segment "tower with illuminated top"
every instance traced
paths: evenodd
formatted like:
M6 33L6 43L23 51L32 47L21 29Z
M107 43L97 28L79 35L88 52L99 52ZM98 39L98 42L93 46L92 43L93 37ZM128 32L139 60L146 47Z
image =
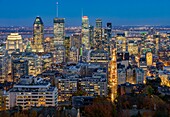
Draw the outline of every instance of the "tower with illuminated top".
M38 16L37 16L34 22L33 27L33 34L32 47L32 51L38 53L40 52L44 52L43 44L44 40L44 25L42 19Z
M85 47L85 49L89 50L90 48L89 34L89 20L87 16L83 16L82 19L82 43Z

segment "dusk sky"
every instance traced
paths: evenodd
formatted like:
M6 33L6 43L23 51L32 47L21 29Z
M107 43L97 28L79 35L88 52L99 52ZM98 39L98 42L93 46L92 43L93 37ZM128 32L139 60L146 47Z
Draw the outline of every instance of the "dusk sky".
M67 18L66 19L66 26L80 26L81 24L81 12L83 8L84 14L85 15L89 16L90 24L94 25L95 19L98 18L102 18L104 23L108 22L112 22L114 26L115 25L170 25L170 0L58 0L59 3L59 17ZM41 16L45 26L52 26L53 24L53 18L56 17L56 2L57 0L0 0L0 26L32 26L34 20L36 16Z

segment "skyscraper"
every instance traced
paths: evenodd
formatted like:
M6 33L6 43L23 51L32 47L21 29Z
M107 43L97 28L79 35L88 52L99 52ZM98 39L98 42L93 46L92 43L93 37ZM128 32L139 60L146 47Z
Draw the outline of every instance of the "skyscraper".
M102 20L100 19L96 19L96 26L94 36L94 49L102 49Z
M109 39L109 41L112 37L112 23L107 23L107 29L106 27L107 31L107 35Z
M38 16L37 16L34 22L33 27L33 36L32 47L32 51L35 52L44 52L43 44L44 42L44 31L43 33L44 27L43 22L41 18Z
M86 50L90 49L90 45L89 36L89 20L87 16L83 16L82 19L82 43L85 47L85 49L88 49Z
M78 49L82 48L81 47L81 34L79 33L75 33L71 35L70 44L71 47L69 48L74 47Z
M96 28L100 28L101 30L102 26L102 20L100 19L96 19Z
M94 26L91 26L90 24L89 29L89 36L90 46L93 47L94 43L93 44L94 38Z
M102 43L104 50L108 51L110 54L110 43L112 36L112 24L111 23L107 23L107 25L104 31L104 36L102 40Z
M62 45L63 46L64 45L65 33L65 19L63 18L54 18L54 45L56 48L59 44L61 46Z
M70 48L71 44L70 46L70 39L71 41L70 37L65 37L64 45L65 49L65 53L66 61L67 63L69 59Z
M65 49L64 45L65 35L65 19L63 18L54 18L54 40L53 44L54 42L54 47L56 51L54 52L54 56L55 60L57 63L61 63L65 62Z

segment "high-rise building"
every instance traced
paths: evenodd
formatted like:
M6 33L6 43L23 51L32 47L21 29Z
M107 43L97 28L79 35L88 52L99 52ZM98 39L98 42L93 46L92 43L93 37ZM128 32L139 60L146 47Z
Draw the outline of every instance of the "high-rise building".
M10 33L12 34L8 35L6 42L6 50L7 50L9 55L11 55L11 53L16 51L18 49L21 51L19 52L23 52L23 45L22 40L22 36L17 33Z
M78 49L75 47L71 47L70 50L69 62L72 63L78 63L79 59L79 49Z
M137 43L132 40L131 39L128 43L128 51L131 56L132 54L135 55L139 54L139 48L137 44Z
M122 34L117 34L116 39L116 47L118 52L123 52L127 51L127 40L124 33Z
M109 39L109 41L112 37L112 23L107 23L107 29L106 27L107 31L107 35Z
M143 70L147 70L147 61L145 56L141 56L139 60L138 67L142 68Z
M72 47L74 47L78 49L82 48L81 47L81 34L77 33L75 33L71 35L70 45L70 49Z
M107 25L105 29L104 28L104 33L102 41L103 49L109 52L109 55L111 53L110 50L110 45L112 44L110 44L112 36L112 23L107 23Z
M100 28L101 30L102 26L102 20L100 19L96 19L96 28Z
M48 52L46 53L51 52L52 47L53 48L51 44L52 38L51 37L47 37L46 39L45 37L44 44L44 52Z
M65 35L65 19L63 18L54 18L54 46L55 50L54 55L55 62L60 63L66 62L65 61L65 49L64 45Z
M69 55L70 51L70 37L65 37L64 43L65 51L66 62L68 62L69 58L70 53Z
M56 49L56 51L54 57L56 61L56 63L64 63L66 58L65 50L64 46L58 46Z
M29 52L25 52L22 54L22 58L26 59L27 61L28 59L28 75L33 75L34 76L38 75L38 71L37 73L38 69L38 63L39 65L38 60L38 55L34 53Z
M64 45L65 33L65 19L63 18L54 18L54 46L57 47L58 45L62 46L60 45Z
M85 49L88 49L86 50L90 49L90 45L89 34L89 20L87 16L83 16L82 19L82 43L85 47Z
M90 24L89 29L89 35L90 47L93 47L94 45L93 41L94 43L94 26L91 26Z
M103 49L102 46L103 46L102 43L102 20L100 19L96 19L96 26L94 34L94 43L93 41L94 45L94 49Z
M9 80L7 79L8 77L8 65L9 61L7 52L3 46L0 46L0 81L2 84L5 80Z
M110 43L112 36L112 24L111 23L107 23L107 26L104 30L104 35L102 36L104 36L102 40L103 49L109 52L110 55Z
M35 52L39 53L40 52L44 52L44 46L43 48L44 40L44 27L42 19L38 16L37 18L36 16L36 18L33 25L33 34L32 47L32 51Z
M43 68L43 72L44 71L50 68L53 62L53 54L51 53L46 53L48 54L43 54L42 57L42 61L43 65L42 63Z
M26 75L28 75L28 61L24 59L20 58L17 59L13 60L12 61L12 74L13 82L18 82L21 76Z
M151 52L149 52L146 54L146 58L147 66L151 66L153 63L153 56Z

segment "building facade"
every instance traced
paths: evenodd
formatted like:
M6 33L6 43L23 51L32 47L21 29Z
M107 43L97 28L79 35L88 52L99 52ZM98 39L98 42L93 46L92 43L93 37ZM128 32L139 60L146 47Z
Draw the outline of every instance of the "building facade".
M24 109L22 110L27 110L34 106L39 107L41 106L48 107L50 106L55 107L58 105L57 100L57 88L51 86L50 82L47 81L42 79L43 78L39 78L31 76L22 76L20 80L13 88L8 91L7 100L7 109L10 109L16 106L20 106Z
M6 42L6 50L7 50L9 55L11 55L11 53L16 51L18 49L21 51L19 52L23 52L23 42L22 44L23 40L22 42L22 36L17 33L10 33L12 34L8 35Z
M25 59L20 58L12 60L12 76L13 82L17 82L15 83L19 82L21 76L26 75L28 75L28 61Z
M81 31L82 35L82 43L85 47L85 49L89 50L90 49L90 45L89 34L89 20L87 16L83 16L82 19L82 33Z
M39 16L37 17L36 18L33 25L33 34L32 47L32 51L37 53L42 52L44 52L44 44L43 46L44 42L44 25L42 20Z

